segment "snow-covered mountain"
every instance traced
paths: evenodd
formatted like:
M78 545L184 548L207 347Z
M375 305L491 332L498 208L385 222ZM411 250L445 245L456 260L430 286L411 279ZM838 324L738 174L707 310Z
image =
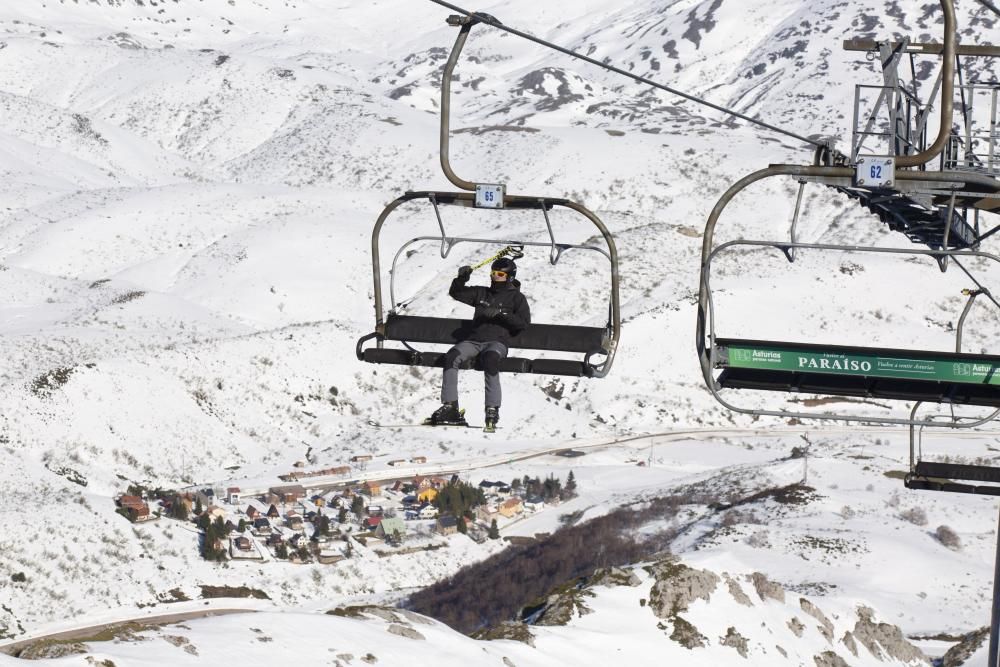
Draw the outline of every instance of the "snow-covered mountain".
M456 31L444 23L449 11L428 1L382 0L368 3L128 0L39 0L0 5L0 188L0 381L0 514L0 634L9 638L129 617L137 605L159 614L168 591L206 584L245 585L250 577L280 607L327 608L368 596L393 601L501 548L453 541L452 551L324 566L220 567L199 560L196 535L169 522L134 528L115 514L111 498L132 483L162 486L264 484L303 460L316 469L344 465L357 453L376 457L354 476L389 474L388 459L428 456L428 470L464 469L476 479L575 471L581 480L579 506L530 519L504 535L531 535L558 527L557 513L597 515L684 484L742 476L752 489L794 482L803 466L784 460L803 435L799 426L733 416L712 400L701 380L692 342L701 228L717 198L736 178L773 162L811 163L810 147L480 25L474 29L458 67L452 109L451 163L463 178L506 183L510 193L577 199L599 214L614 234L621 257L623 337L611 377L600 380L505 376L501 436L369 426L415 423L437 404L437 371L361 364L354 343L373 328L370 233L381 207L406 190L450 189L438 166L439 79ZM694 527L672 547L689 566L740 576L760 571L792 591L831 577L816 607L839 610L838 641L863 606L910 635L960 635L987 623L995 508L984 499L904 492L897 477L908 456L904 432L816 429L808 471L822 498L784 523L780 513L713 542L718 514L694 507ZM875 66L839 45L849 37L940 39L937 4L895 0L877 11L861 2L741 2L722 0L531 2L511 0L474 7L518 28L805 136L849 141L855 83L881 84ZM720 334L951 350L965 279L925 261L809 254L793 265L760 253L734 253L719 262L714 279ZM552 267L545 251L528 252L518 271L537 322L600 325L606 315L607 265L572 253ZM455 268L495 252L493 246L457 247L446 260L426 243L402 260L398 279L412 312L460 316L463 307L444 297ZM806 190L799 239L909 246L865 212L818 186ZM718 228L719 240L787 236L797 186L792 180L755 187L737 200ZM545 221L533 216L445 213L450 228L545 241ZM383 261L409 238L438 231L433 211L413 205L386 226ZM991 43L998 18L976 2L957 7L962 43ZM928 436L927 448L965 460L994 458L994 433L957 441ZM990 351L1000 327L996 311L978 305L965 332L965 349ZM601 442L674 430L702 431L676 452L644 440L602 449ZM596 446L585 458L506 463L515 456L567 446ZM558 214L552 218L561 240L586 241L594 230ZM468 376L461 386L470 415L480 412L479 377ZM957 530L964 547L955 553L929 534L940 524ZM898 517L917 505L931 517L923 528ZM822 556L826 539L849 545L833 562ZM589 632L582 617L564 632ZM548 657L512 656L518 666ZM811 645L789 656L821 654ZM747 541L763 529L772 539ZM750 404L779 399L750 395Z

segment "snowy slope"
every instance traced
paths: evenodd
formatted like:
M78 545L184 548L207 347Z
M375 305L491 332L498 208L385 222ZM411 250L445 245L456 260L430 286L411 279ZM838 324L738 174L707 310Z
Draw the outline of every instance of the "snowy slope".
M354 358L354 342L372 328L370 229L382 206L407 189L449 188L437 165L438 80L454 35L436 4L398 0L346 3L205 0L201 2L12 2L0 7L0 163L5 204L0 211L0 442L10 462L0 473L6 520L0 535L0 624L12 636L38 631L65 617L82 624L95 610L126 609L193 582L242 584L248 568L219 569L196 559L196 537L162 523L136 531L113 513L110 498L132 481L167 486L274 478L308 455L317 468L344 464L357 452L377 454L368 472L385 471L388 458L427 455L435 469L476 466L526 452L674 429L703 428L705 441L671 464L684 473L634 481L635 467L618 449L580 471L594 514L639 496L664 492L690 475L726 480L732 466L713 431L721 427L772 428L778 420L754 423L722 410L703 388L692 344L701 227L717 197L736 179L771 162L810 163L809 146L739 123L484 27L474 30L459 67L453 107L452 164L467 179L507 182L509 192L575 198L598 212L614 233L621 254L623 337L612 376L600 381L506 377L501 439L470 432L373 429L367 420L396 424L416 421L437 403L438 372L363 365ZM881 81L864 55L840 50L844 38L901 35L937 40L934 4L893 2L875 16L865 3L695 1L536 3L514 0L475 8L546 38L805 135L847 139L854 84ZM843 568L882 582L839 574L838 605L864 601L910 633L963 632L985 624L986 605L965 601L988 594L994 510L986 500L903 494L899 481L878 475L902 467L907 454L902 433L880 433L880 465L845 455L851 438L835 434L818 455L832 486L828 507L774 528L770 547L749 550L731 571L761 570L786 585L819 580L827 565L788 546L812 531L857 531L866 550L844 555ZM758 251L720 259L715 280L720 334L950 350L965 280L930 263L815 254L793 265ZM541 252L525 256L520 273L537 321L601 325L606 309L607 266L570 253L554 268ZM458 559L427 555L415 575L402 563L341 573L339 586L297 587L308 575L292 568L261 585L290 604L348 599L371 588L383 595L426 584L491 551L469 545ZM463 308L441 298L456 267L494 252L491 247L458 247L446 261L427 243L400 263L401 290L415 312L459 316ZM804 239L909 245L831 193L809 188L798 233ZM754 187L736 201L719 226L718 240L787 235L796 184L779 182ZM447 212L450 228L546 239L538 216L485 218ZM933 524L891 540L879 534L879 518L898 491L901 503L927 506ZM386 227L382 261L407 239L438 230L432 211L413 205ZM935 603L908 617L912 579L888 576L900 561L920 563L920 572L955 571L926 593ZM798 434L784 434L745 465L760 488L789 477L772 463L800 442ZM990 351L1000 327L996 311L978 305L966 333L966 349ZM963 42L990 41L996 19L973 2L958 7ZM852 501L848 480L869 476L873 490L850 528L833 515ZM946 523L966 538L961 567L926 533ZM740 550L729 541L708 549L695 538L676 547L693 559ZM943 441L943 454L993 458L993 435L984 435L957 454ZM553 218L562 238L584 242L593 230L567 218ZM463 403L479 414L479 377L462 380ZM24 571L45 590L11 584L9 575ZM543 458L536 472L566 472L562 462ZM776 398L750 395L739 399L762 404Z

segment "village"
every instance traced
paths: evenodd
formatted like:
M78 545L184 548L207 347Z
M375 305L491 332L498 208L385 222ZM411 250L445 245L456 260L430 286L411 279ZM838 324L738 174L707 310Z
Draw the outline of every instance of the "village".
M576 495L576 481L571 471L564 482L555 478L515 478L510 482L483 480L474 485L457 476L419 476L403 479L349 481L334 485L318 482L331 473L344 474L339 468L309 473L291 473L280 478L291 482L270 487L264 492L243 493L238 486L197 488L180 491L151 490L135 485L116 499L117 512L134 523L163 520L193 523L200 535L201 556L210 561L241 560L332 564L364 553L383 557L420 550L448 547L447 536L461 534L477 542L500 538L502 529L526 516L556 505ZM316 486L307 486L308 479L316 479Z

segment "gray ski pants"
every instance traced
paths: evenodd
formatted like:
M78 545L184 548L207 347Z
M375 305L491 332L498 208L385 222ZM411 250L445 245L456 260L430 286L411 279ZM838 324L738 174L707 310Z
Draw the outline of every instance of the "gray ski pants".
M480 356L484 357L485 406L501 407L501 384L497 370L492 362L505 358L508 351L507 346L502 343L493 341L489 342L463 341L456 344L448 353L446 357L441 394L442 403L458 401L458 373L459 367L464 361Z

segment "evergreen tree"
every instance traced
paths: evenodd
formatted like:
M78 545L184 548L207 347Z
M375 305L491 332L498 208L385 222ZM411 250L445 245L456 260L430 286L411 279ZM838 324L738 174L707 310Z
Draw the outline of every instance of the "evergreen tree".
M203 506L200 497L197 497L194 512L195 515L201 515L203 512Z
M341 507L338 512L337 522L342 524L347 522L348 511L345 507Z
M188 508L181 495L176 495L171 504L170 517L184 521L188 520L189 514Z
M572 497L576 495L576 491L577 485L574 474L571 470L568 474L564 488L568 496Z
M463 534L467 534L467 527L465 517L460 514L456 517L457 523L457 529L459 533Z
M351 508L351 512L360 518L366 513L366 505L365 500L361 495L356 495L352 501Z
M246 531L247 523L245 519L241 518L237 527L238 532L243 533Z
M488 533L488 538L492 540L499 539L500 535L498 525L495 517L491 522L491 524Z
M288 550L286 545L283 543L275 546L275 557L279 559L288 559Z

